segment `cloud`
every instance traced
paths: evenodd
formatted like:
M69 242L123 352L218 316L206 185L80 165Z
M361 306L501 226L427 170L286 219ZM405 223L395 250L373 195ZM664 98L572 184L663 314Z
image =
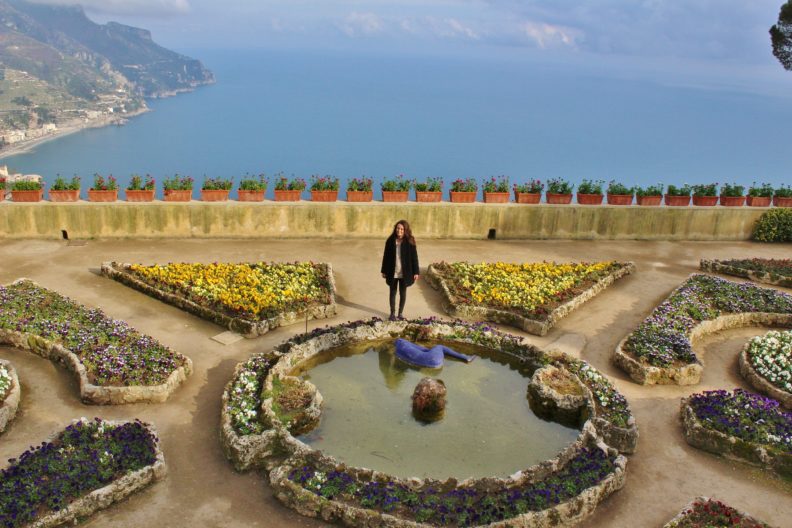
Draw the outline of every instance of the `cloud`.
M189 13L191 9L189 0L30 0L34 3L54 5L81 5L87 11L104 15L133 16L164 16L181 15Z
M384 25L383 21L378 15L369 12L365 13L355 12L351 12L338 27L349 37L355 37L363 35L372 35L383 31Z
M584 34L579 30L572 28L549 24L526 21L521 24L519 30L536 43L541 49L557 46L576 48L576 41Z
M445 22L455 35L460 35L474 40L478 40L481 38L478 33L468 26L463 24L458 20L454 18L450 18L445 20Z

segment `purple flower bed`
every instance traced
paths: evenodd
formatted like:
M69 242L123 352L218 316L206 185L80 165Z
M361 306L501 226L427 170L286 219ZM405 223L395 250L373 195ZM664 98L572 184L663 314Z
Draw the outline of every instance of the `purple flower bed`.
M704 426L745 441L760 444L785 453L792 453L792 412L786 412L780 409L779 403L775 400L735 388L733 393L723 390L708 391L692 395L687 402L694 411L698 419Z
M736 283L708 275L694 275L651 313L629 337L624 349L646 364L658 367L669 367L680 364L691 364L697 361L688 337L693 328L702 321L714 319L725 313L747 313L756 312L779 313L792 313L792 295L770 289L758 287L751 283Z
M60 344L76 355L85 366L91 383L106 386L155 385L164 382L172 372L185 363L185 357L169 349L151 337L140 333L122 321L111 319L98 309L88 309L57 293L38 286L31 282L25 281L5 287L0 286L0 329L33 334Z
M25 525L52 512L61 510L74 500L106 485L124 475L155 463L157 439L148 429L146 425L138 421L112 425L97 418L92 421L83 420L70 425L53 440L25 452L17 459L9 459L10 466L0 472L0 526L11 528Z
M418 491L396 481L375 481L359 482L343 470L324 472L311 465L302 466L291 471L287 478L305 489L324 498L395 515L400 518L442 526L476 526L509 519L525 513L547 509L570 499L605 479L614 469L615 458L596 448L582 448L580 452L559 471L538 482L486 492L470 488L459 487L446 491L432 487Z

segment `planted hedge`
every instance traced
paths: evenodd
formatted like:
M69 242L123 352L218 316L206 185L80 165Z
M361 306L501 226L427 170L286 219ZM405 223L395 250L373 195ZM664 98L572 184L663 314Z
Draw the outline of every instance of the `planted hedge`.
M762 214L755 224L752 237L755 240L762 242L792 242L792 208L780 208L770 210Z

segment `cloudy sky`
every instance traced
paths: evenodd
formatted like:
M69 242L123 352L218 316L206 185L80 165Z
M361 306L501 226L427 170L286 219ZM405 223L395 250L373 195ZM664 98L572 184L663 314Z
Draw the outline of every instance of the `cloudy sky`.
M95 21L113 20L151 29L157 42L179 50L234 48L330 48L445 53L520 53L538 55L579 57L626 57L639 62L691 61L713 65L726 64L765 68L775 65L769 46L768 28L776 21L782 0L313 0L81 0L35 0L47 3L81 3Z

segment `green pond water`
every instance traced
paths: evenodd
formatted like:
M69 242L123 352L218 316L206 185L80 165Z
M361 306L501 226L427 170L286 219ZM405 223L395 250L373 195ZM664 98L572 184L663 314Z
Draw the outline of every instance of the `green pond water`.
M351 345L332 350L298 367L294 373L315 384L325 398L320 426L299 438L314 448L319 449L352 466L366 467L403 477L459 478L510 475L519 470L555 456L578 436L579 430L539 419L531 410L526 396L528 376L483 348L457 343L444 343L461 352L478 356L471 364L447 358L442 369L418 369L410 367L395 358L393 341ZM443 380L447 388L447 406L442 420L429 424L420 422L412 416L411 396L416 384L425 376Z

